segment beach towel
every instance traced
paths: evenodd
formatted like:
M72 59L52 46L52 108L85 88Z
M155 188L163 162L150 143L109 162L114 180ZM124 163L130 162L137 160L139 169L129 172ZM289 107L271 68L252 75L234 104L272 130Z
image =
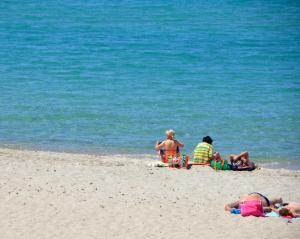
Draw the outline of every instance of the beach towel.
M278 213L271 211L273 212L266 213L266 217L281 217ZM297 220L298 221L299 220L300 222L300 217L293 218L291 217L283 217L283 218L291 220Z

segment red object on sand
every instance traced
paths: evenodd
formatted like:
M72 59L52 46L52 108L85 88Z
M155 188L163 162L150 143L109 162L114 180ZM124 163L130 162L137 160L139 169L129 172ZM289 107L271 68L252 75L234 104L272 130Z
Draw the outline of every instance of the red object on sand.
M188 162L189 160L189 156L187 155L185 156L186 162L186 168L187 170L189 166Z

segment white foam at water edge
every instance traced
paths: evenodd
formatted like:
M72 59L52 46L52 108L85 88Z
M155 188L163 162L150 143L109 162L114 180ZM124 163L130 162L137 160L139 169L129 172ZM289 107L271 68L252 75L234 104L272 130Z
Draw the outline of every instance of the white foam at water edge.
M275 169L284 169L298 171L300 170L300 164L298 162L286 161L281 162L277 161L271 161L273 162L268 162L258 163L258 166L266 168Z

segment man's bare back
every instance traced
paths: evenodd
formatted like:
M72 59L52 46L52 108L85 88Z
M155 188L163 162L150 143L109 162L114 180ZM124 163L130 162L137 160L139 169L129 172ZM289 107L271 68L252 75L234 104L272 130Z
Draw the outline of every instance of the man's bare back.
M180 143L176 140L167 139L165 140L160 144L163 144L163 148L166 150L177 150L177 147L182 147L181 144L182 143Z

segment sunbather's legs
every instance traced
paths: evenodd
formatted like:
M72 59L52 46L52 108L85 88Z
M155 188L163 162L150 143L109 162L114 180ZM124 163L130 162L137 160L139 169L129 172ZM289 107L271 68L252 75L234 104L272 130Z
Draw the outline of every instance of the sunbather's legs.
M241 159L245 165L249 165L249 154L246 150L245 152L240 153L240 155L239 155Z
M248 165L249 165L249 153L246 151L243 152L238 155L234 154L232 154L229 156L231 163L232 163L238 160L242 160L243 162L243 164Z
M229 158L231 163L232 163L237 159L235 158L239 155L231 154L230 153Z

